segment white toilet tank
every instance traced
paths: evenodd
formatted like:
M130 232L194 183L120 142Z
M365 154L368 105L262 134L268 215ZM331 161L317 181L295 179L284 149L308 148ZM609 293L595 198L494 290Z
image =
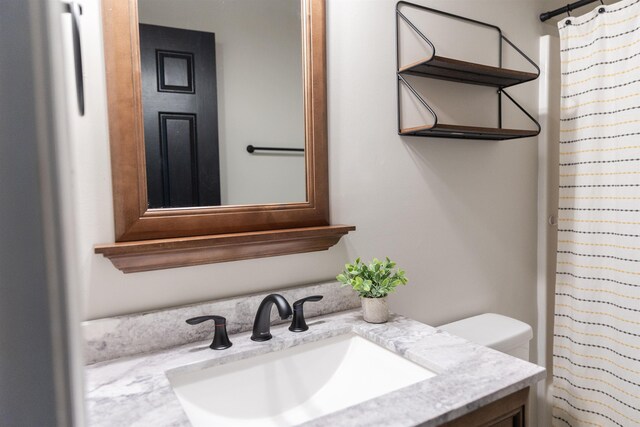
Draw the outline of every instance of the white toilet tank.
M527 324L518 320L502 315L491 313L486 313L480 315L460 320L440 326L437 328L452 334L466 339L472 342L500 351L527 361L529 361L529 343L533 336L532 328Z

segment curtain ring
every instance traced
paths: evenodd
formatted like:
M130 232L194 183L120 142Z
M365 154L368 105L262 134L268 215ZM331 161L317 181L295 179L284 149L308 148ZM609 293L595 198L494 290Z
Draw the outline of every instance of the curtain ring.
M567 7L567 14L570 19L571 15L571 4L567 4L566 9ZM571 21L572 20L568 19L565 21L565 25L571 25Z

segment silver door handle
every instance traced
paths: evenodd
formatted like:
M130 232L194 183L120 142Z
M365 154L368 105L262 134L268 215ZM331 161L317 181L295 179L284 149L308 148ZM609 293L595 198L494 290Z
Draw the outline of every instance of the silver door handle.
M80 17L82 14L82 7L74 1L63 3L63 13L70 13L72 20L72 36L73 40L74 62L75 73L76 91L78 108L80 116L84 116L85 108L82 58L81 45L79 23Z

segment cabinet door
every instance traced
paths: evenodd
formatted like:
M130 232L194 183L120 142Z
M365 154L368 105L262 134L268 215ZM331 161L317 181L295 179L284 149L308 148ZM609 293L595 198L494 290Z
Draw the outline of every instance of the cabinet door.
M509 414L504 417L500 417L493 421L491 421L487 424L482 424L488 427L524 427L524 407L522 407L515 412L510 414Z
M526 408L529 391L529 388L526 388L496 401L463 416L442 425L444 427L526 427Z

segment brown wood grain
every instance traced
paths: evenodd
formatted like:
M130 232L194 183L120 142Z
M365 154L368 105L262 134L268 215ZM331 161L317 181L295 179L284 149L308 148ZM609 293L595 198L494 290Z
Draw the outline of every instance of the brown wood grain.
M150 240L109 244L96 246L95 252L109 258L116 267L126 273L163 269L236 260L324 250L336 244L342 236L356 229L352 226L335 225L329 226L226 234L194 237Z
M174 209L148 209L145 166L137 7L137 0L103 0L103 20L108 102L115 227L115 240L118 242L165 238L329 225L328 164L327 132L325 0L304 0L303 33L305 136L307 202L297 203Z
M329 209L327 119L325 0L303 0L303 31L305 149L307 202L296 203L159 209L148 209L145 158L137 0L102 0L104 45L106 68L115 230L115 244L97 245L94 251L110 259L118 268L126 272L141 271L327 249L337 243L341 236L356 228L351 226L330 226Z
M104 0L102 4L104 48L108 102L110 144L116 240L121 236L125 235L127 230L144 211L146 204L146 182L140 79L139 49L134 50L131 46L138 46L137 15L137 0ZM140 182L145 182L145 188L140 188Z
M442 427L498 427L502 426L521 427L526 426L526 408L529 392L529 388L525 388L487 405L461 417L453 420L442 425Z
M532 136L537 134L538 131L517 129L479 127L473 126L451 125L438 123L437 125L426 125L401 129L400 134L404 135L408 135L421 132L422 131L432 131L441 130L451 132L482 134L502 135L506 137L513 136Z
M439 56L433 56L433 57L415 62L403 67L399 71L400 73L422 75L430 77L465 81L468 83L473 83L492 86L508 86L534 80L538 77L537 73L528 72L480 64Z

